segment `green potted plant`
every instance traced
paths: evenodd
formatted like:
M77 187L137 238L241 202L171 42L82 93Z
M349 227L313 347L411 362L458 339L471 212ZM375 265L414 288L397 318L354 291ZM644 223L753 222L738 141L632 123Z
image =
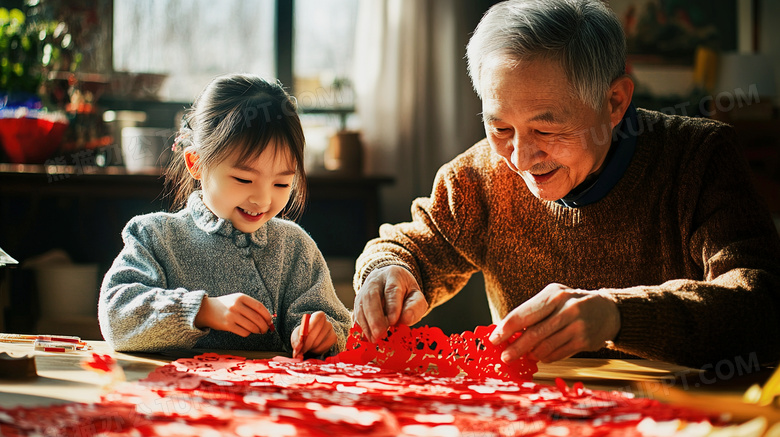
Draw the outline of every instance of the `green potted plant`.
M38 26L27 23L25 14L18 9L10 9L0 8L0 91L3 95L2 106L8 106L29 101L34 105L35 101L39 102L38 91L43 78L43 51Z
M41 163L48 158L57 150L68 125L67 118L56 111L49 112L42 101L41 87L52 64L59 57L61 48L70 45L70 39L64 24L43 20L30 20L21 10L0 8L0 143L9 161L16 163Z

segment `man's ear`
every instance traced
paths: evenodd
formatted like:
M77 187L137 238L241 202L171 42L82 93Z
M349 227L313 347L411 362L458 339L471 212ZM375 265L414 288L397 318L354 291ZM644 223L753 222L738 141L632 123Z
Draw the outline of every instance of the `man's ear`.
M197 151L190 147L187 147L183 152L185 163L188 170L192 177L198 181L201 177L201 172L199 162L200 157Z
M610 87L610 93L608 101L608 106L611 125L613 129L620 123L632 100L634 88L634 84L631 78L627 75L623 75L613 81Z

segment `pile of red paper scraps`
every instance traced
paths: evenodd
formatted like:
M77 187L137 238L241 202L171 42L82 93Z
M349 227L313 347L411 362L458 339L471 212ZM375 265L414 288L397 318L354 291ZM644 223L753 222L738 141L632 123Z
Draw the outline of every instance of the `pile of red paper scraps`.
M392 328L387 338L373 344L363 339L358 327L352 329L346 352L324 360L298 360L280 357L270 360L249 360L241 357L211 353L175 361L159 368L138 382L121 384L95 404L67 404L44 408L0 409L0 435L115 436L352 436L359 435L382 436L644 436L649 425L670 422L710 429L719 420L696 411L675 407L627 393L590 390L578 382L570 387L559 378L555 387L530 382L537 365L533 361L521 359L508 366L499 359L503 346L492 346L487 339L494 326L447 337L438 328Z

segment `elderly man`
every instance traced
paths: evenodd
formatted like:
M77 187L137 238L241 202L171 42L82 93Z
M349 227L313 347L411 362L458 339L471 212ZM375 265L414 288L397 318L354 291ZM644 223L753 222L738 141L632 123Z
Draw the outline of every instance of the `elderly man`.
M547 363L585 351L599 351L599 356L636 356L704 368L726 358L775 363L780 357L780 240L765 206L751 185L749 170L736 149L734 131L727 125L706 119L671 116L632 107L633 82L625 73L625 39L619 19L598 0L507 1L491 7L478 26L467 48L470 77L482 103L486 138L439 169L430 197L413 201L412 222L381 226L380 237L369 242L357 263L354 285L357 293L353 318L372 339L383 334L390 324L416 324L430 308L444 302L461 289L473 273L482 270L493 319L497 326L490 340L498 345L520 330L524 333L505 350L502 360L509 361L525 355Z

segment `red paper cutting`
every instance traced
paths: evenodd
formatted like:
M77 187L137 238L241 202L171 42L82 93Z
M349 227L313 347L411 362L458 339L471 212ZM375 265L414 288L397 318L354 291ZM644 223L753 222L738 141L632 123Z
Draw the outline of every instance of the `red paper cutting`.
M474 332L466 331L459 335L446 336L439 328L425 326L414 329L404 325L393 326L388 331L387 336L374 343L367 340L359 326L352 327L345 351L327 360L331 362L338 361L360 364L374 363L379 367L399 372L418 373L431 373L446 377L462 375L477 378L488 377L516 381L529 381L538 369L535 361L527 357L523 357L510 363L504 363L501 359L501 354L508 344L515 341L521 334L517 333L506 342L500 345L493 345L488 339L495 326L478 326Z
M570 386L560 378L553 387L529 381L536 364L527 360L517 368L498 364L502 346L492 347L486 342L492 327L477 327L473 333L447 337L436 328L414 329L395 327L377 344L366 342L357 328L351 332L348 350L327 360L302 360L279 357L269 360L250 360L237 356L210 353L176 361L153 370L144 380L118 385L95 404L76 403L34 408L0 408L0 436L46 435L119 437L124 436L184 436L203 435L253 437L258 436L473 436L498 437L561 435L580 436L640 436L639 427L647 428L658 422L678 421L681 429L686 424L722 424L719 419L694 410L671 406L651 399L633 397L632 393L589 390L579 381ZM478 370L485 365L491 370Z
M114 385L121 383L125 381L125 375L122 367L119 366L115 358L107 354L98 354L93 352L89 358L81 361L81 367L85 369L99 374L105 379L104 384L104 388L107 389Z
M111 356L106 354L102 354L92 353L91 359L83 361L82 365L89 370L99 371L107 373L112 371L114 366L116 365L116 360Z

